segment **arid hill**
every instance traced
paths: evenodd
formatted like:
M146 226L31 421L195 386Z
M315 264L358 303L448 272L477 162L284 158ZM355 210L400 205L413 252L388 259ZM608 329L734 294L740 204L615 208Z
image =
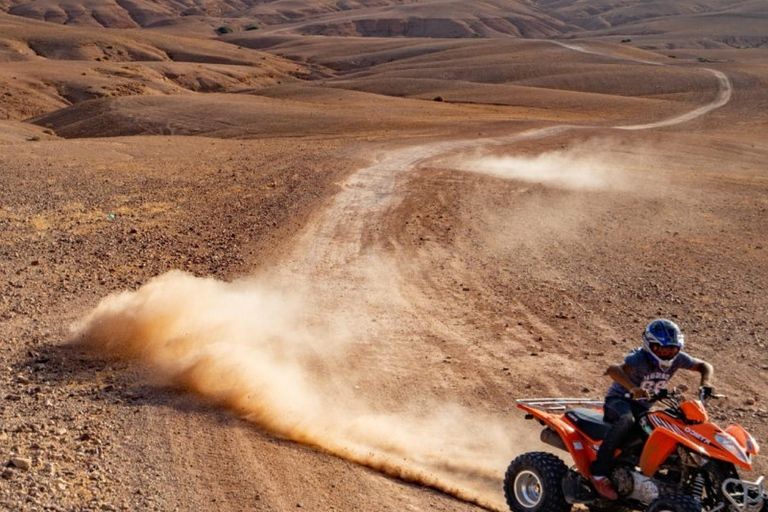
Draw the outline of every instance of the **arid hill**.
M528 2L519 0L492 0L480 3L468 3L462 0L422 1L385 0L347 1L316 0L303 2L281 0L265 2L222 1L201 3L189 1L168 2L93 0L85 2L46 0L4 0L0 6L11 14L59 24L114 28L149 28L174 31L185 31L190 35L209 38L218 29L245 31L269 29L305 34L380 37L396 36L450 38L515 36L532 37L583 36L590 32L611 29L611 33L634 34L686 31L688 26L701 35L711 31L695 29L702 24L717 23L733 36L763 37L766 6L759 0L730 1L726 0L680 0L673 2L598 0L536 0ZM741 33L750 30L751 22L759 33ZM674 29L664 29L667 23L674 23ZM654 24L663 20L662 26Z
M1 118L22 119L91 99L131 95L170 95L197 92L229 91L274 84L280 81L290 81L307 73L303 66L265 52L247 51L221 42L144 32L67 27L0 14L0 61L4 61L0 69L0 94L4 95Z

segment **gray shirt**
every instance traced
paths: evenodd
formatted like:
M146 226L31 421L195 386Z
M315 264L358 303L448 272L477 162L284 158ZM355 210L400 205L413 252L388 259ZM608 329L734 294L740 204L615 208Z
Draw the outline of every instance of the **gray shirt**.
M643 348L635 348L625 357L624 362L628 367L628 378L637 387L644 389L652 394L657 393L661 390L667 388L667 383L678 369L692 369L697 361L685 352L679 352L668 371L661 369L658 365ZM608 390L606 397L623 397L631 391L614 381Z

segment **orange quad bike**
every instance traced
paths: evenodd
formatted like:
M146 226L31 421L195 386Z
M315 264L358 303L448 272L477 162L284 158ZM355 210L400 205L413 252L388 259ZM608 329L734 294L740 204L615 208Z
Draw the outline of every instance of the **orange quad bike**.
M511 462L505 474L504 489L507 502L512 512L568 512L573 504L583 504L592 512L623 512L629 510L653 512L768 512L762 475L755 482L741 479L737 470L752 470L752 457L759 452L758 442L737 423L722 429L709 420L704 404L708 399L723 397L702 392L697 400L684 400L681 394L663 392L651 397L654 407L638 419L624 444L616 453L608 476L619 497L616 501L606 500L597 493L590 482L591 466L610 424L603 422L602 400L587 400L575 398L517 400L517 406L526 412L526 419L536 419L544 428L540 437L544 443L569 452L575 466L568 468L561 458L549 452L531 452L520 455Z

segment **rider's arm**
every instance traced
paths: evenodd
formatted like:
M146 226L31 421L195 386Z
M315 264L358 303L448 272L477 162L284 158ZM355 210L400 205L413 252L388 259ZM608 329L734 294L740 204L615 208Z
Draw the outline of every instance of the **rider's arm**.
M711 386L710 382L713 375L713 369L712 365L702 360L694 359L694 364L691 368L692 371L698 372L701 376L700 386Z
M629 367L626 362L621 364L615 364L608 367L605 373L609 376L616 382L630 391L633 398L647 398L649 395L647 391L635 385L629 378Z

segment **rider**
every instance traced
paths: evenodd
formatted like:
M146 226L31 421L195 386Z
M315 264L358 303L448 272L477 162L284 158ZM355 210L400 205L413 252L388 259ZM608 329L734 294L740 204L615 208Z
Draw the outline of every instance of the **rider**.
M643 334L643 346L632 350L625 358L623 363L609 366L606 372L614 381L606 394L604 408L604 421L611 423L597 454L597 458L592 467L592 483L599 494L608 499L615 500L619 497L607 477L614 454L621 445L637 419L651 407L647 400L652 395L666 389L667 383L678 368L699 372L701 376L700 384L706 392L711 393L710 381L713 373L713 367L708 363L692 357L683 351L684 337L677 325L668 319L657 319L648 324Z

